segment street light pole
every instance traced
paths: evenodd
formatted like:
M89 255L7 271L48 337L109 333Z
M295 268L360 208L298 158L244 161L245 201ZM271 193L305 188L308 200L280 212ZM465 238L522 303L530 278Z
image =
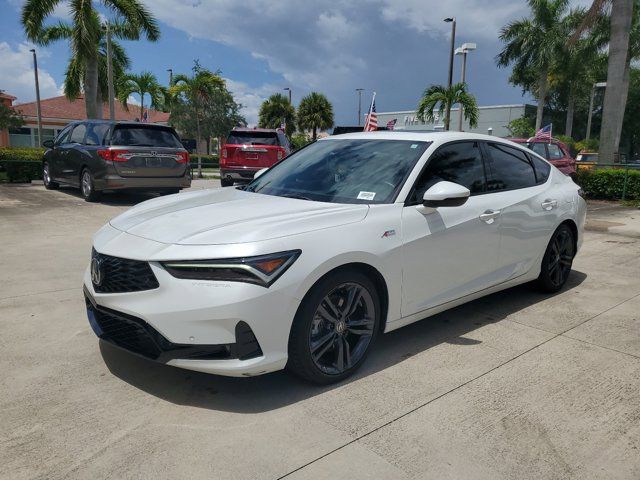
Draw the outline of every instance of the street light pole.
M107 54L107 76L108 86L109 108L109 112L110 120L113 121L115 120L115 98L113 74L112 49L111 36L110 26L109 22L106 22L106 32Z
M362 92L365 90L362 88L357 88L356 91L358 94L358 126L361 126L361 106Z
M462 55L462 62L461 83L466 84L466 64L468 51L469 52L476 49L477 45L474 43L464 43L460 48L456 49L455 54L458 55ZM462 131L463 121L463 116L464 110L462 105L460 105L460 109L458 123L458 131Z
M169 74L169 87L171 87L173 83L173 71L170 67L167 71Z
M36 100L37 121L38 131L38 142L37 146L41 146L42 142L42 118L41 105L39 85L37 57L35 49L30 49L33 55L34 72L35 78Z
M288 99L290 104L292 104L292 89L290 87L286 87L282 90L288 91Z
M602 88L606 87L607 83L605 82L598 82L593 84L591 93L589 109L588 115L588 119L586 135L586 140L590 139L592 119L593 107L596 88Z
M451 88L453 79L453 72L454 50L456 30L456 17L448 17L443 20L448 23L452 23L451 37L450 50L449 69L448 74L448 81L447 85L449 89ZM446 108L446 113L447 123L450 124L450 119L451 105L447 103ZM449 130L449 125L446 125L446 130Z

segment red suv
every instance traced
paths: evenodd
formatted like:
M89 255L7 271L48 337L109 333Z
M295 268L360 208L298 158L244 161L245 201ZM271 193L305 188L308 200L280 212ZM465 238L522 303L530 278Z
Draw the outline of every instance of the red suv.
M288 155L291 151L289 142L282 130L250 128L233 128L221 150L220 161L221 183L222 187L231 186L235 183L247 183L251 181L257 171L274 165Z
M531 139L509 139L516 143L523 144L531 150L544 158L566 175L571 176L575 175L576 171L576 160L570 155L568 147L563 143L555 139L550 141L541 139L529 138Z

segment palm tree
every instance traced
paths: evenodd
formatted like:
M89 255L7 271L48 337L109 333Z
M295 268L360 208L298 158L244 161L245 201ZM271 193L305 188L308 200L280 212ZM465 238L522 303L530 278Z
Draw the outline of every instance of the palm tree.
M618 151L629 87L631 59L637 52L639 30L638 25L638 13L639 6L637 0L594 0L587 13L585 20L575 33L572 40L576 41L585 30L591 29L598 23L600 18L611 3L610 24L610 31L608 49L607 83L603 107L600 135L599 160L603 162L611 162ZM634 23L636 28L631 29Z
M450 122L447 106L451 107L455 104L459 104L464 111L464 117L469 123L470 128L475 128L478 122L479 112L475 97L467 91L465 83L456 83L449 88L439 85L433 85L426 89L418 105L417 116L421 121L436 122L436 116L435 111L437 107L439 117L444 117L445 130L449 130Z
M72 56L76 63L75 72L83 71L82 81L88 118L100 118L102 114L102 101L103 95L100 91L100 44L103 36L101 19L91 0L69 2L70 14L73 20L70 24L61 23L53 27L45 27L45 21L63 0L27 0L23 6L21 20L28 39L38 44L45 45L55 40L70 39ZM115 30L113 35L132 40L138 39L143 32L150 41L158 40L160 34L156 20L140 0L100 0L101 4L116 15L127 27L119 31Z
M259 111L259 121L258 125L262 128L279 128L284 123L287 136L291 137L295 130L295 110L289 101L287 96L278 93L272 95L266 100L262 104Z
M544 106L547 93L547 86L549 69L567 39L567 28L564 17L568 7L568 0L527 0L533 17L511 22L501 29L499 39L506 44L503 50L496 58L498 66L503 67L513 64L515 74L533 69L537 74L537 109L535 129L538 130L541 126Z
M329 101L322 93L312 92L301 100L297 113L298 125L301 130L312 130L312 137L314 142L317 138L317 129L326 130L332 127L334 123L334 117L332 105Z
M128 109L128 99L131 95L136 94L140 97L140 120L143 120L145 104L144 101L146 95L150 96L150 106L159 110L164 105L165 91L158 81L154 74L148 71L145 71L140 74L128 74L123 76L119 85L118 92L118 98L125 109Z
M175 98L179 98L183 100L192 111L195 118L196 124L197 148L199 149L202 141L201 126L205 112L204 111L204 105L215 95L218 90L227 88L225 82L221 77L201 67L197 61L193 69L194 74L191 76L181 74L173 76L173 84L168 91L169 103Z

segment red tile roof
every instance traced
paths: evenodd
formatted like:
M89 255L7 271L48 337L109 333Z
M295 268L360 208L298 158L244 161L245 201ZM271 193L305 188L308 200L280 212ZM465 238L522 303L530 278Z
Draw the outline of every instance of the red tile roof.
M70 120L69 121L86 119L86 111L84 97L81 96L72 101L68 100L65 96L61 96L41 100L42 115L43 119L48 119L52 118ZM139 105L129 104L129 111L125 110L123 106L118 102L115 103L115 120L131 121L139 118L140 110ZM19 111L25 116L36 117L36 102L31 102L22 104L15 105L14 108ZM161 112L149 109L147 114L149 115L148 122L154 122L167 123L169 119L169 113ZM103 118L109 119L109 109L108 104L103 104Z

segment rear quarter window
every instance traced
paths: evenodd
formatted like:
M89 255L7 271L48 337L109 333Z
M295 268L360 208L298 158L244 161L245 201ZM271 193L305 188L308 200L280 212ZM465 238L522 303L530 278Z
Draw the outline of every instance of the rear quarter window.
M551 168L550 164L535 155L528 155L534 167L536 178L536 182L538 185L544 183L548 180L550 173Z

